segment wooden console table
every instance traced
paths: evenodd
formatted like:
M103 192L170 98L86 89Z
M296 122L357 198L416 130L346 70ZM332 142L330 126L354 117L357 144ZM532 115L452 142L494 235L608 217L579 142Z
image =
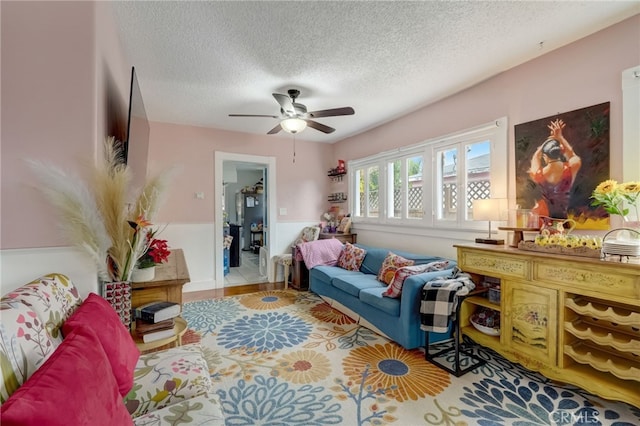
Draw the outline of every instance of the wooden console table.
M138 282L132 283L132 308L154 301L168 301L182 304L182 289L184 284L190 282L189 272L186 263L182 249L172 249L167 262L156 266L155 277L153 280L146 282Z
M461 306L460 319L461 331L477 343L489 347L513 362L517 362L550 378L575 385L604 398L621 401L640 407L640 358L640 336L637 331L640 321L640 265L583 257L525 251L510 247L478 245L456 245L458 265L463 271L471 274L477 285L483 282L485 277L499 278L501 291L499 305L491 304L486 297L476 296L466 298ZM476 308L482 306L500 312L500 336L487 335L474 328L469 320Z

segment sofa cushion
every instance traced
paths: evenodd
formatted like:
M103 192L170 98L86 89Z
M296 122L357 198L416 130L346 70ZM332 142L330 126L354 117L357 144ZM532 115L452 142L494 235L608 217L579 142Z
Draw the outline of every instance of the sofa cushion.
M211 390L211 384L208 367L200 346L196 344L192 344L169 349L161 352L154 352L140 356L134 374L134 386L125 398L126 407L133 417L138 417L172 404L177 401L187 400L202 395L208 394Z
M364 261L363 261L360 269L363 273L377 275L381 268L385 258L389 252L389 249L366 246L361 244L357 244L357 246L365 250L366 254Z
M410 276L428 272L442 270L448 268L449 264L449 261L444 260L442 261L435 261L427 264L408 266L399 268L395 273L391 283L382 295L393 298L399 298L402 292L402 288L406 279Z
M332 279L331 284L335 287L357 298L360 294L360 291L367 288L386 288L386 286L377 280L376 275L364 274L360 274L356 275L340 275Z
M388 285L390 284L394 276L397 269L402 267L414 265L414 261L407 259L392 252L388 252L388 253L383 262L377 277L378 280Z
M338 259L338 266L342 268L347 270L356 271L360 270L360 266L361 266L366 254L366 250L346 242L342 251Z
M317 266L311 270L310 269L310 274L314 274L315 279L330 285L333 278L343 275L347 276L354 275L362 275L362 273L358 271L349 271L339 267L335 266L326 266Z
M129 332L122 323L117 313L106 300L94 293L90 293L82 304L63 325L62 329L65 336L71 333L78 327L89 327L95 331L108 358L121 395L126 395L131 389L133 385L133 375L140 353Z
M4 403L47 359L54 351L57 346L51 339L38 315L25 304L16 300L8 299L0 302L0 315L2 320L0 324L0 341L4 343L0 344L0 371L3 380L0 384L0 402Z
M361 290L359 297L361 301L392 316L399 317L400 315L400 301L397 299L391 299L383 296L384 291L386 291L386 287L379 287L377 288L368 288Z
M32 425L62 426L77 425L107 426L133 424L123 402L106 355L95 333L90 328L82 327L67 336L57 349L23 386L18 389L1 408L3 426L19 425L23 426Z

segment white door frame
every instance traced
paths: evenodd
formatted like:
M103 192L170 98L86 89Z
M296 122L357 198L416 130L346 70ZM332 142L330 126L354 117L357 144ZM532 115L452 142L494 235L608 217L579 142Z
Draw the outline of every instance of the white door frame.
M276 201L276 161L275 157L248 155L215 151L214 156L215 173L214 174L214 227L214 231L215 290L224 288L223 259L223 246L222 242L224 237L222 224L224 220L222 206L223 182L223 165L224 161L230 161L256 163L263 165L266 170L267 182L266 195L267 193L266 206L268 221L264 230L267 236L266 243L268 247L275 247L275 231L277 228ZM267 277L271 277L273 265L267 261Z

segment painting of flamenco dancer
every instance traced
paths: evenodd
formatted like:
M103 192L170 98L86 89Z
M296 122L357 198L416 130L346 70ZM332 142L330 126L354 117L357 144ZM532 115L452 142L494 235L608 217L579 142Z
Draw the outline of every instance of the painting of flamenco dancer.
M609 224L608 217L599 216L591 205L590 195L598 183L609 178L609 102L547 117L515 126L516 184L516 202L521 209L529 209L541 217L574 220L577 229L608 229Z

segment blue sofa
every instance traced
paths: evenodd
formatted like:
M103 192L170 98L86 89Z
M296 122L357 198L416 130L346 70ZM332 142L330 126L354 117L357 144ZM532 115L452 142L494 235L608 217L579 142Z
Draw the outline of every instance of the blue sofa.
M456 264L455 260L416 254L390 249L372 247L360 244L355 245L366 250L366 255L359 271L351 271L335 266L315 266L309 272L309 290L319 295L334 307L355 319L362 325L384 335L407 349L413 349L424 345L425 333L420 328L420 312L421 291L425 283L438 276L449 275ZM414 260L416 265L443 260L449 260L448 269L410 276L405 281L400 299L392 298L381 295L388 287L376 278L385 258L390 251L405 258ZM429 332L430 342L440 341L450 337L449 333L436 334Z

